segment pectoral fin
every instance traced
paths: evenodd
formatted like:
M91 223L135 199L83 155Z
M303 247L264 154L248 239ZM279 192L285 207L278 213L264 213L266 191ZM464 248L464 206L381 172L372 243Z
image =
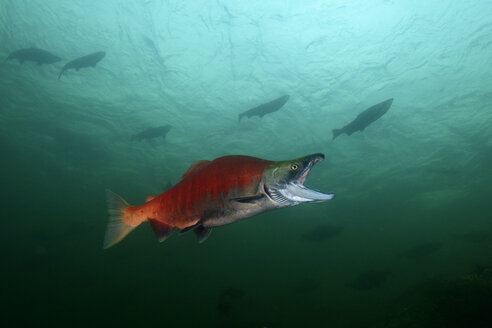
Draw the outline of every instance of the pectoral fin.
M254 203L264 198L266 196L262 194L260 194L258 195L250 196L235 198L231 200L242 203Z
M198 242L201 243L207 239L210 234L212 229L210 228L206 228L202 226L199 226L195 228L194 231L198 239Z
M210 233L212 229L210 228L203 227L202 222L198 222L197 224L187 227L181 230L180 233L181 234L185 233L191 230L193 230L198 238L198 242L201 243L206 240Z
M180 233L181 234L183 234L200 226L201 226L201 224L203 223L199 222L195 224L187 227L181 230Z

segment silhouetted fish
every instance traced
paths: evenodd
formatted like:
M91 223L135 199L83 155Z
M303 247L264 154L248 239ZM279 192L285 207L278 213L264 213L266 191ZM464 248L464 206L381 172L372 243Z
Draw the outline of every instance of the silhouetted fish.
M58 79L60 79L60 78L65 71L69 69L74 69L77 71L82 68L91 67L95 67L98 62L103 59L106 53L104 51L100 51L95 53L78 58L71 61L66 64L65 64L60 73Z
M293 289L294 293L299 294L306 294L310 293L314 291L320 287L321 283L319 280L317 280L310 278L301 278L303 279L296 280L293 286Z
M350 136L353 133L357 131L362 131L370 124L378 119L386 113L392 104L393 98L377 104L369 108L362 112L351 122L342 128L333 130L333 140L340 134L344 133Z
M455 235L458 239L466 242L475 243L483 243L492 242L492 232L490 231L474 231L472 232L468 232L457 234Z
M160 126L152 128L147 129L139 133L132 136L132 139L136 139L140 141L144 139L148 140L153 139L158 137L162 137L164 139L172 127L171 125L166 125L164 126Z
M353 281L352 286L354 289L361 290L365 290L382 287L380 286L386 282L390 272L386 270L384 271L378 271L372 270L361 274Z
M231 287L224 290L223 290L219 296L218 304L217 306L220 312L224 313L227 316L229 316L234 302L242 298L245 294L243 290L238 288Z
M302 241L317 242L321 242L335 237L341 234L344 228L335 226L325 225L319 225L313 229L308 232L301 235L300 240Z
M442 243L434 242L429 242L427 243L419 244L404 251L399 253L397 257L406 258L418 258L430 255L434 253L439 250L442 246Z
M21 64L25 61L31 61L35 62L39 65L46 64L51 64L57 62L61 60L61 58L45 50L40 49L32 47L18 50L13 52L9 55L5 61L12 59L18 59Z
M481 264L476 264L474 270L470 272L470 274L468 275L474 276L478 276L480 277L489 279L489 282L491 278L492 280L492 267L488 266L485 266Z
M280 109L288 100L289 99L289 95L285 95L281 97L267 103L258 106L248 110L238 115L238 119L240 123L242 117L246 116L249 118L253 116L259 116L260 118L269 113L275 112L276 111Z

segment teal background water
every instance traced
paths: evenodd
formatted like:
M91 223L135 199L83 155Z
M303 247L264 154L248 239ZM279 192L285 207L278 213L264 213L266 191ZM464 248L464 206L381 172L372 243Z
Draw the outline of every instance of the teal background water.
M14 60L0 64L1 242L1 321L11 325L218 327L401 327L393 318L411 297L407 296L431 279L462 279L479 265L490 266L492 246L491 199L492 171L492 2L486 1L58 1L0 1L0 54L3 59L17 49L36 46L64 58L53 65L20 64ZM338 194L334 201L279 210L214 230L206 243L198 244L193 234L175 235L160 245L146 223L112 249L101 250L107 217L104 191L107 187L138 205L150 194L161 193L169 182L175 184L194 161L242 153L272 160L289 159L321 151L327 159L314 167L306 185ZM364 131L332 140L332 129L343 127L367 107L390 98L395 98L390 111ZM290 101L278 112L237 122L238 113L288 93ZM66 72L60 81L56 80L61 67L71 59L101 50L108 54L96 67ZM151 126L173 125L165 140L135 142L130 136ZM337 227L339 233L319 241L303 237L322 226ZM380 282L361 290L355 282L366 272L379 272ZM402 255L411 248L431 243L435 245L415 255ZM464 313L464 326L473 327L474 316ZM492 308L491 297L484 299L484 313ZM434 319L427 326L439 326Z

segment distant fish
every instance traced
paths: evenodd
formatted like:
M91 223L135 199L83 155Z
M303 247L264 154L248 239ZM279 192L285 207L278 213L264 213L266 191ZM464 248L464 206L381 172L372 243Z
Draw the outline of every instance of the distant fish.
M316 242L321 242L335 237L341 234L344 228L335 226L325 225L319 225L313 229L301 235L300 239L301 241Z
M9 55L5 61L13 59L18 59L21 64L25 61L30 61L35 62L39 65L46 64L51 64L57 62L61 60L61 58L45 50L32 47L18 50L11 53Z
M473 276L477 277L486 278L489 282L492 277L492 267L489 266L485 266L480 264L476 264L474 270L470 272L470 275Z
M223 290L219 296L219 298L217 306L218 310L227 316L230 316L230 314L234 304L235 303L239 300L244 297L245 293L242 289L232 287L224 290Z
M285 95L281 97L269 102L250 109L238 115L238 119L240 123L242 117L246 116L249 118L253 116L259 116L260 118L269 113L271 113L279 110L288 100L289 99L289 95Z
M64 65L59 75L58 79L60 79L62 75L66 70L70 69L74 69L77 71L82 68L91 67L95 67L98 62L104 58L106 53L104 51L100 51L95 53L78 58L71 61Z
M474 243L487 243L492 242L492 232L490 231L475 231L471 232L466 232L454 235L460 240L465 242Z
M161 137L164 139L172 127L171 125L165 125L147 129L139 133L132 136L132 139L136 139L136 140L140 141L144 139L149 140L156 138Z
M372 270L361 274L353 281L352 286L354 289L361 290L367 290L381 287L387 280L390 273L388 270L382 271L378 271Z
M429 242L427 243L419 244L404 251L399 253L397 257L404 258L419 258L423 257L428 256L436 252L442 247L442 243L436 242Z
M306 294L311 293L318 289L321 285L321 281L306 277L301 279L296 280L293 286L293 292L296 294Z
M362 112L351 122L342 128L333 130L333 140L340 134L344 133L350 136L353 133L357 131L362 131L368 126L386 113L392 104L394 98L392 98L377 104L369 108Z

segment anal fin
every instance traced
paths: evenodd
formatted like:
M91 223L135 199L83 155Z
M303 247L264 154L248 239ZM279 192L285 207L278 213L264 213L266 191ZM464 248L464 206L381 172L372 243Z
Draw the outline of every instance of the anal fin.
M174 229L174 227L163 222L154 219L150 219L152 220L149 220L152 227L157 237L159 242L162 242L168 238L172 233Z

